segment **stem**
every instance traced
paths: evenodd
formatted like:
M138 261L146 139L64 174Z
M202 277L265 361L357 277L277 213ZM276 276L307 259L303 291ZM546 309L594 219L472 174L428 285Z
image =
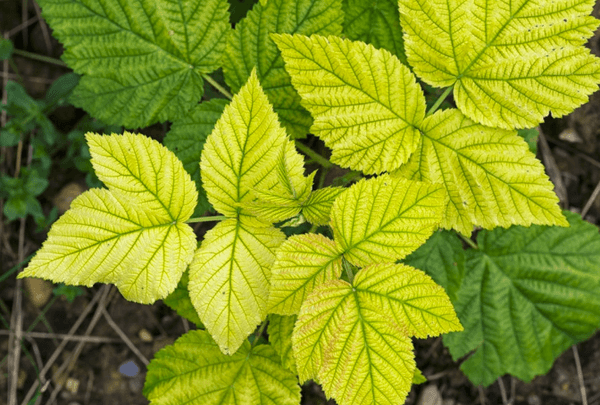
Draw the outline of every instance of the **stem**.
M429 110L425 116L429 116L433 114L447 97L453 89L453 87L448 87L444 92L436 101L434 104Z
M259 340L263 333L266 326L267 326L267 322L265 319L261 325L251 345L251 349L254 348L254 347Z
M352 284L354 279L354 274L350 264L346 259L343 259L342 262L350 283Z
M191 218L184 223L193 223L204 222L217 221L221 221L227 219L227 217L225 216L209 216L205 217Z
M206 74L202 74L202 77L214 87L222 94L226 97L231 100L233 97L231 93L223 87L211 77L210 76Z
M478 249L478 247L476 243L469 238L466 237L460 233L457 232L457 233L470 247L474 249Z
M335 166L327 159L315 152L310 148L299 141L295 141L296 147L302 152L324 168L329 169Z
M13 52L15 54L44 62L64 67L68 67L68 65L62 61L58 59L37 54L22 50L16 49L14 49Z

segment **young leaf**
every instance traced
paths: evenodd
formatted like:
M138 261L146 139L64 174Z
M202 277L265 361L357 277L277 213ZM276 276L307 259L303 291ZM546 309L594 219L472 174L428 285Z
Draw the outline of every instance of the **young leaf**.
M333 163L369 174L394 170L406 161L418 145L420 137L418 129L425 115L425 99L422 91L409 69L386 50L379 50L370 45L334 37L285 35L271 35L280 49L293 85L302 98L302 105L310 111L316 121L310 130L322 139L333 151L331 158Z
M312 292L302 306L292 339L300 380L316 378L321 382L326 394L335 398L340 405L353 404L397 404L403 402L410 388L415 370L413 347L409 337L415 333L419 336L436 335L445 332L463 330L445 292L421 271L401 264L375 264L365 268L358 273L352 285L338 279L321 285Z
M421 126L422 142L407 164L400 169L399 173L408 178L439 184L445 187L449 196L442 225L448 229L453 228L466 235L470 235L474 224L489 229L499 226L542 224L568 226L558 206L558 199L553 191L553 185L545 174L543 166L528 149L526 143L513 131L490 128L473 122L456 109L448 109L427 117Z
M302 213L309 222L316 225L327 225L330 220L330 214L333 203L340 194L347 189L340 187L325 187L312 192L306 201L302 204Z
M584 221L576 214L565 212L571 228L541 226L519 227L480 232L477 238L479 249L468 251L465 279L459 292L456 309L466 331L445 336L444 341L455 360L473 351L460 367L474 384L488 385L507 372L526 382L549 370L554 360L567 348L588 338L600 326L600 236L596 227Z
M297 315L285 316L274 314L269 314L269 324L268 328L269 342L280 356L283 367L297 374L292 348L292 335L295 323L297 319Z
M166 296L174 290L183 272L192 259L196 241L192 228L184 223L190 216L196 204L197 195L194 184L175 156L159 143L144 136L127 133L123 135L104 136L87 134L92 154L92 162L108 189L92 189L82 194L71 203L71 208L52 227L45 243L19 277L38 277L60 282L90 286L97 282L114 283L126 299L141 303L151 303Z
M156 122L181 117L198 102L203 91L202 75L218 69L230 28L227 0L193 0L183 3L170 0L144 1L140 0L128 1L126 7L118 0L94 1L40 0L44 17L66 49L63 58L75 72L83 76L72 97L73 102L104 122L132 127L143 127Z
M193 323L199 328L203 328L203 325L191 301L188 290L189 278L188 271L185 271L182 276L176 289L163 300L166 305L177 312L177 314Z
M442 213L447 201L443 188L437 185L391 178L388 174L367 180L362 180L351 187L334 201L331 213L331 223L336 244L347 260L356 266L364 266L371 263L395 261L404 257L422 245L437 227L442 219Z
M459 109L470 118L485 125L510 129L537 126L550 111L555 118L569 113L588 100L588 96L598 89L600 78L600 60L591 54L583 45L598 26L598 21L589 15L594 5L594 0L553 2L525 0L516 4L509 0L484 1L436 0L400 0L400 12L408 61L418 76L431 85L439 87L454 86L454 98Z
M256 73L252 73L247 83L235 96L231 102L225 109L207 140L202 154L201 165L201 176L208 199L216 210L229 217L235 217L241 213L249 214L248 210L243 208L243 203L252 201L251 189L268 190L278 187L279 178L277 167L281 154L281 150L285 147L288 169L291 176L302 176L303 160L295 150L284 145L289 141L260 85Z
M285 235L277 229L251 218L242 217L238 220L230 219L219 223L207 233L190 266L189 273L190 277L189 288L191 300L202 321L217 343L224 354L234 354L247 337L267 315L267 302L269 291L270 268L275 259L274 250L285 240Z
M407 61L405 53L398 7L398 2L393 0L381 0L373 2L361 0L346 0L343 4L345 13L344 28L344 33L347 38L353 40L359 40L371 44L379 49L385 49L396 55L403 64L407 65Z
M276 260L272 268L271 289L268 304L269 312L285 315L293 315L298 313L305 298L315 287L325 282L339 278L342 271L342 262L341 253L333 241L319 234L306 234L292 236L281 245L277 251Z
M228 102L222 99L213 99L209 101L201 103L195 107L184 117L173 122L170 130L166 135L163 142L165 146L171 150L182 162L185 169L191 176L194 181L199 192L198 204L194 212L194 216L200 216L211 207L207 199L206 194L202 186L200 175L200 158L206 139L213 129Z
M295 375L281 366L278 354L268 345L259 345L253 348L245 341L238 352L230 356L222 354L208 333L201 331L191 331L177 340L174 345L165 347L157 353L148 367L148 372L143 392L152 405L164 405L181 404L194 405L217 404L237 405L260 404L295 405L300 404L300 390Z
M456 302L457 298L457 293L463 280L465 273L465 253L461 243L457 236L452 232L443 230L439 230L432 235L423 245L404 259L403 263L412 266L425 272L438 284L445 289L452 302Z
M159 143L147 137L125 132L122 136L116 135L108 136L89 133L86 136L92 158L91 162L98 177L110 190L119 190L124 195L161 219L174 221L179 220L184 221L191 217L197 202L197 191L187 172L183 169L182 164L173 153Z
M304 137L312 124L311 116L300 104L300 98L291 85L290 78L284 69L284 65L279 52L269 35L271 33L298 33L308 35L319 33L323 35L341 35L343 15L341 0L272 0L266 6L258 3L236 27L228 42L223 67L225 79L233 92L237 92L247 80L252 70L256 68L257 74L269 99L290 135L294 137Z

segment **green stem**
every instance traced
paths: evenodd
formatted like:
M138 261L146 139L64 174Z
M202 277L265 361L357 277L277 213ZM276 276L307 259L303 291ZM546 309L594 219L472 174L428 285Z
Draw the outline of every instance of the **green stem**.
M227 219L227 217L225 216L209 216L205 217L191 218L184 223L191 223L204 222L217 221L221 221Z
M231 100L233 98L232 94L217 82L211 77L210 76L206 74L202 74L202 77L207 81L214 87L222 94L226 97Z
M58 59L37 54L17 49L14 49L13 52L14 54L26 57L48 63L53 64L64 67L68 67L68 65L62 61Z
M315 152L310 148L299 141L295 141L296 147L302 152L324 168L329 169L335 166L331 162L322 156Z
M476 243L469 238L465 236L460 233L457 232L457 233L470 247L474 249L478 249L478 247Z
M345 270L349 280L350 284L352 284L354 279L354 274L350 264L347 260L343 258L342 261L344 269Z
M259 330L255 336L255 338L252 343L251 345L251 349L254 348L254 347L259 340L263 333L266 326L267 326L267 322L265 319L261 325L259 329Z
M429 116L433 114L439 107L447 97L453 89L452 85L446 89L442 95L438 98L434 104L429 110L425 116Z

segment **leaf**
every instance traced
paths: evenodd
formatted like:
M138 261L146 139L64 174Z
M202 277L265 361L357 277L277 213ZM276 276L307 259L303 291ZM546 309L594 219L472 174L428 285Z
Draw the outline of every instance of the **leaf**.
M379 49L386 49L399 58L404 65L407 65L399 13L397 1L389 0L380 0L372 2L368 2L361 0L344 0L344 7L345 16L344 27L344 33L347 38L353 40L359 40L371 44Z
M272 268L271 290L268 302L269 312L284 315L294 315L298 313L305 298L315 288L322 283L339 278L342 271L342 260L341 253L337 248L335 242L320 234L304 234L292 236L279 247L276 254L277 258Z
M194 323L199 329L204 327L191 301L188 290L188 286L189 280L188 271L185 271L182 276L175 290L166 297L163 302L172 309L176 311L178 315Z
M359 181L336 199L331 210L331 223L336 244L347 260L356 266L364 266L372 263L393 261L401 259L422 245L439 225L446 199L444 191L440 186L401 179L394 179L386 174L372 179Z
M421 127L422 142L409 161L399 172L404 177L443 185L449 196L442 225L446 229L454 228L465 235L470 235L474 225L489 229L499 226L542 224L568 226L558 206L558 199L541 163L530 153L526 144L514 131L490 128L473 122L455 108L437 112L426 119Z
M526 382L550 370L553 362L565 349L588 338L599 328L600 319L600 236L596 227L582 220L579 215L564 211L571 228L564 228L533 225L529 228L514 226L508 229L498 229L480 232L477 238L479 249L467 251L466 277L458 294L458 300L455 304L458 315L464 324L466 331L445 336L443 341L449 348L453 358L457 359L472 351L471 355L462 363L461 368L473 383L487 386L507 372Z
M302 213L310 223L317 225L327 225L330 220L330 216L331 208L335 199L346 189L341 187L325 187L312 192L306 201L302 204Z
M414 372L412 383L415 384L422 384L428 381L425 376L423 376L422 372L417 368L415 368L415 374Z
M217 122L213 131L208 137L202 154L201 165L201 176L208 199L215 209L229 217L235 217L241 213L250 214L242 205L253 200L251 189L265 190L276 189L279 181L279 177L276 169L282 148L286 146L286 155L289 172L294 173L303 172L303 160L295 150L284 145L286 142L290 143L284 130L277 121L277 117L261 87L256 74L252 73L247 83L234 97Z
M286 236L278 230L249 217L242 217L238 220L230 219L219 223L207 233L189 268L189 288L191 300L202 321L217 343L224 354L233 354L240 347L246 338L267 315L267 301L269 293L269 280L271 276L271 266L275 259L274 251L284 240Z
M3 38L1 39L0 40L0 60L6 60L10 58L13 52L14 47L13 43L9 39Z
M185 169L196 183L196 187L199 192L198 204L194 212L194 216L200 216L212 208L208 201L201 182L200 173L200 158L206 139L213 129L228 102L221 99L214 99L207 102L203 102L195 107L184 117L174 122L165 137L163 143L168 148L181 160Z
M410 388L415 370L413 347L409 337L415 331L421 336L462 329L448 298L441 287L435 284L427 275L411 267L399 264L377 264L366 267L356 275L353 285L341 280L330 281L317 287L309 296L302 306L292 337L294 352L301 381L315 377L321 382L326 394L334 398L340 405L353 404L402 404Z
M457 236L451 232L443 230L439 230L432 235L423 245L404 259L403 263L412 266L421 270L428 274L434 281L445 289L452 302L456 302L457 294L465 275L465 253L461 243Z
M191 227L184 223L190 216L196 204L197 194L193 183L175 156L158 142L144 136L127 132L123 135L102 136L90 133L86 135L92 156L92 162L99 177L109 189L92 189L82 194L71 203L71 208L52 227L46 241L20 277L37 277L70 284L91 286L97 282L114 283L126 299L141 303L152 303L165 297L174 290L183 272L192 259L197 240Z
M407 57L416 74L426 82L437 87L454 86L454 98L459 109L470 118L485 125L508 129L534 127L550 112L554 118L567 114L588 100L588 96L598 89L600 78L600 61L583 46L598 25L598 21L589 15L594 5L594 0L555 2L544 2L525 0L515 3L510 0L488 1L482 0L466 1L452 0L400 0L400 12Z
M289 33L335 35L341 34L344 15L342 11L342 0L273 0L265 4L257 4L236 27L228 42L223 65L225 80L235 94L246 81L255 67L264 90L279 116L281 122L293 138L304 137L312 124L311 116L300 104L300 98L291 85L290 78L284 69L284 65L277 48L268 34L273 33Z
M387 51L377 49L372 46L335 37L291 35L271 35L281 51L288 72L292 78L292 83L302 98L302 104L316 120L310 131L320 137L332 151L331 161L341 166L371 174L394 170L404 163L417 147L420 137L418 129L425 115L425 100L422 91L409 69Z
M281 366L278 355L270 345L259 345L252 348L248 342L244 343L238 352L230 356L222 354L208 333L204 331L191 331L177 340L174 345L161 349L150 363L143 392L152 405L172 405L185 403L189 405L219 404L236 405L259 404L296 405L300 403L300 388L294 375Z
M292 334L297 317L296 315L289 316L285 316L274 314L269 314L269 324L268 329L269 341L280 357L282 366L297 375L295 361L293 357L292 344Z
M141 0L128 1L126 5L116 0L98 1L41 0L43 15L65 48L63 58L76 73L83 75L72 97L73 102L104 122L132 127L144 127L156 122L175 119L181 117L198 102L203 91L202 75L217 70L226 44L226 37L230 30L227 0L194 0L182 3L172 0L145 1Z

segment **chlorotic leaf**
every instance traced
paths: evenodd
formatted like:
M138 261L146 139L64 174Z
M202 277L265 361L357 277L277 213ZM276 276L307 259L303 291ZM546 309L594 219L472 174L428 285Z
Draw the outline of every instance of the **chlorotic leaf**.
M305 298L316 286L330 280L338 279L342 271L342 262L341 253L334 242L326 237L318 234L293 235L279 247L276 254L276 260L272 268L271 290L268 302L269 312L284 315L293 315L298 313Z
M398 2L393 0L382 0L371 2L360 0L345 0L344 5L345 18L344 23L344 33L346 37L352 40L359 40L371 44L377 48L382 49L386 49L398 57L401 62L406 65L407 63L402 35L402 30L400 26L400 19L398 7Z
M166 297L163 301L165 304L177 312L177 314L195 324L199 328L203 328L203 325L191 301L188 290L189 277L187 271L185 271L182 276L176 289Z
M268 328L269 342L280 356L283 367L297 374L292 348L292 334L297 317L296 315L288 316L273 314L269 314L269 324Z
M449 231L439 230L432 235L423 245L404 259L403 263L419 269L427 273L434 281L445 289L452 302L456 302L457 294L465 275L465 254L461 242L455 234Z
M207 233L190 266L190 274L189 290L191 300L201 320L225 354L235 353L247 337L267 315L267 301L269 293L270 268L275 259L274 250L285 240L285 235L275 228L266 225L252 218L242 217L238 220L230 219L219 223Z
M152 405L174 405L178 404L199 405L211 404L234 405L262 404L295 405L300 404L300 390L295 375L281 366L278 354L270 345L259 345L252 348L248 342L244 343L238 352L230 356L222 354L208 333L204 331L191 331L177 340L174 344L161 349L150 363L143 392Z
M133 202L119 190L92 189L78 196L71 204L71 208L53 224L46 241L27 267L18 277L37 277L68 284L92 286L95 282L114 283L126 299L140 303L151 303L166 296L174 290L184 270L191 260L196 244L196 239L192 228L181 222L155 215L149 206Z
M86 136L92 158L91 162L98 177L109 189L119 191L160 218L185 221L192 215L197 202L197 192L193 183L180 162L173 153L159 143L145 136L126 132L122 135L101 135L89 133Z
M332 151L331 162L370 174L394 170L407 161L409 156L418 146L420 136L417 128L424 118L426 105L423 93L410 70L386 50L379 50L372 46L335 37L291 35L271 35L281 51L287 71L292 78L292 84L302 98L302 104L316 120L310 131L320 137Z
M184 223L191 215L196 205L197 195L194 184L176 157L161 144L143 135L131 134L104 136L89 133L86 135L92 157L91 161L99 178L107 185L108 189L92 189L82 194L71 203L71 208L53 225L46 241L20 277L39 277L58 282L91 286L96 282L114 283L126 299L141 303L151 303L166 296L174 290L183 272L192 259L196 241L192 228Z
M445 192L440 186L401 179L393 179L388 174L367 180L362 180L351 187L334 201L331 213L331 223L336 244L347 260L356 266L364 266L371 263L395 261L403 258L424 243L437 227L442 219L442 213L446 203Z
M165 146L175 154L182 162L186 171L189 173L194 181L199 192L199 200L193 216L200 216L211 208L201 183L200 170L200 158L206 139L213 129L228 102L222 99L213 99L209 101L201 103L195 107L184 117L174 121L169 131L166 135L163 142Z
M594 7L594 0L553 2L526 0L515 3L510 0L499 0L491 2L484 0L465 1L455 0L400 0L400 12L408 61L418 76L431 85L441 87L454 86L454 98L459 109L470 118L485 125L509 129L535 127L550 111L555 118L565 115L588 100L588 96L597 90L600 79L600 60L592 55L583 45L591 37L599 22L589 15Z
M460 367L473 383L487 386L506 373L528 382L536 376L547 372L556 358L567 348L588 338L599 328L600 319L600 236L596 227L582 220L579 215L565 212L571 228L540 226L534 225L528 228L517 226L480 232L477 238L479 249L467 251L466 276L455 303L458 315L465 327L465 332L446 335L444 341L455 360L473 351Z
M332 205L336 198L347 189L340 187L325 187L312 192L308 198L302 205L302 213L309 222L316 225L327 225L330 220L330 214Z
M216 210L229 217L235 217L240 213L245 213L241 203L252 201L251 189L268 190L277 187L279 180L277 172L277 163L281 156L281 151L288 139L284 129L280 125L266 96L262 90L256 74L252 73L246 85L236 94L231 102L225 109L205 143L200 166L203 185L209 201ZM300 172L303 164L302 157L288 160L290 166L300 165Z
M405 177L443 185L449 196L442 226L448 229L453 228L466 235L470 235L474 224L489 229L499 226L542 224L568 226L560 210L557 197L542 165L529 150L525 142L513 131L490 128L473 122L455 108L437 112L425 120L421 128L422 142L407 164L398 171Z
M427 379L418 368L415 368L415 372L413 376L413 380L412 383L415 384L422 384L428 381Z
M353 286L342 280L330 281L317 287L304 302L292 336L293 348L301 381L310 378L316 378L321 382L326 394L334 398L340 405L353 404L394 404L403 403L412 383L416 369L410 333L418 328L425 328L418 331L419 335L434 334L462 329L448 298L441 287L420 271L408 266L391 264L377 264L366 267L356 275Z
M265 4L257 4L242 21L237 24L230 38L226 49L223 67L225 79L233 92L237 92L247 80L253 68L256 68L257 74L269 99L279 116L280 120L292 137L304 137L309 131L312 121L310 114L300 105L300 98L292 86L279 52L269 35L271 33L289 33L333 35L341 34L343 17L342 0L274 0Z
M76 73L83 75L71 99L75 104L106 123L124 125L128 127L143 127L156 122L181 117L198 102L203 91L202 75L218 69L226 43L226 38L230 30L227 0L194 0L183 3L171 0L144 1L140 0L128 1L126 7L117 0L100 1L40 0L44 17L66 49L63 58Z

